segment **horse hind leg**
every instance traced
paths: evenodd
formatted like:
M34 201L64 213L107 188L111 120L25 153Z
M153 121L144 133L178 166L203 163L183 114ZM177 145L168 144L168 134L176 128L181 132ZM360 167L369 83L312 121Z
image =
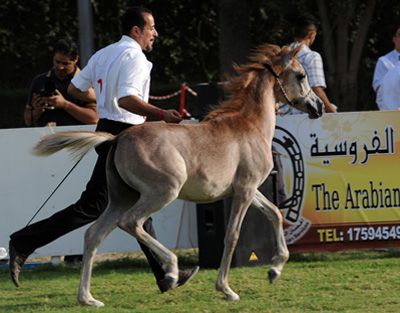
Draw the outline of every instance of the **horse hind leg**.
M268 274L270 283L274 283L277 279L278 280L282 272L283 268L289 257L289 252L287 248L286 241L284 237L282 216L278 208L264 196L261 192L257 190L256 194L252 203L252 207L253 206L261 211L271 222L274 228L277 244L276 242L277 250L272 260L274 266L270 268Z
M85 233L84 248L84 252L81 271L81 277L78 295L78 304L99 307L105 306L103 303L93 298L90 292L90 285L93 262L94 257L98 248L111 231L117 227L117 221L130 206L137 201L139 194L126 185L119 175L114 166L113 159L113 149L111 149L108 156L106 169L108 189L109 203L106 209L103 213L97 220Z
M78 296L78 304L81 306L85 305L97 307L103 307L105 304L97 300L91 295L90 290L91 276L94 257L98 248L111 231L116 228L116 212L107 209L92 226L85 231L84 250L81 271L81 275Z
M139 201L124 214L118 221L118 227L130 234L147 247L154 252L154 253L162 263L162 267L165 273L164 277L167 283L170 285L171 289L176 288L179 276L178 260L175 254L168 249L144 230L143 227L144 222L154 213L162 208L176 198L176 196L166 197L164 193L159 193L159 197L141 195Z

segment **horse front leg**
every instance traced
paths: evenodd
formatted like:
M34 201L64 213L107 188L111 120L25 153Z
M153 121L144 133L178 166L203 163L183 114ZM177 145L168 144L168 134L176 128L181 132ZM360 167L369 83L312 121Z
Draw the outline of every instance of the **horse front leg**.
M216 283L216 290L223 292L226 296L226 300L231 301L240 300L239 295L234 292L229 286L228 279L228 275L231 264L232 257L238 240L240 235L241 226L249 205L250 205L250 201L244 201L235 196L233 202L226 234L225 234L223 255L221 261L218 277Z
M274 228L276 238L277 242L276 241L277 250L273 258L273 262L274 266L270 268L268 274L270 283L274 283L277 279L278 280L282 272L283 268L289 257L289 252L287 248L286 241L284 237L283 226L283 221L282 216L278 208L264 196L261 192L257 190L252 205L253 206L261 211L271 222Z

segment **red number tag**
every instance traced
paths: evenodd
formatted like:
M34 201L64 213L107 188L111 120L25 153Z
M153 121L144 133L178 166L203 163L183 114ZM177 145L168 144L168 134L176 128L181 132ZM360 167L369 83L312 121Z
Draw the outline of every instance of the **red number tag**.
M102 79L100 79L96 82L100 84L100 94L102 91Z

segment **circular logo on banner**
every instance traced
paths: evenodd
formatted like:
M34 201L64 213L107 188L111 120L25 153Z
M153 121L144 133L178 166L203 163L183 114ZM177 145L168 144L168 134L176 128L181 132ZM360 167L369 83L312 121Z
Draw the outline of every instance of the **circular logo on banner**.
M296 241L306 233L311 225L311 222L305 219L302 215L302 207L305 190L305 171L304 162L301 149L295 137L289 132L282 127L276 126L272 149L273 153L275 169L277 172L278 196L278 206L280 210L285 211L284 218L284 228L287 245Z

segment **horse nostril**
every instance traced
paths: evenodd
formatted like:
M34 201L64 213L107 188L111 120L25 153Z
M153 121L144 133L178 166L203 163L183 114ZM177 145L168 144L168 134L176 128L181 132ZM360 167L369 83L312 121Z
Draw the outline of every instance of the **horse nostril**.
M307 104L307 108L308 114L310 119L316 119L322 116L323 112L323 104L321 105L322 104L318 101L315 103L309 103Z
M317 104L318 112L322 115L324 112L325 114L325 106L323 102L321 101L323 100L318 99Z

